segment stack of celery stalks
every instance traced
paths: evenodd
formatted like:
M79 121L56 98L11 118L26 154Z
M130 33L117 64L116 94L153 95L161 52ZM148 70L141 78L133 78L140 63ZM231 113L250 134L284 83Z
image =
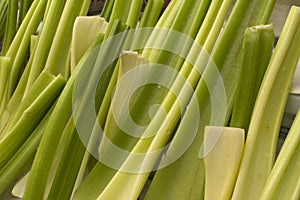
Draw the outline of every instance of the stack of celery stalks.
M283 27L274 32L271 15L277 0L147 0L107 0L98 15L88 16L89 7L96 1L84 0L0 0L0 37L1 45L0 68L0 199L10 199L39 200L43 199L106 200L181 200L196 199L217 200L276 199L300 200L300 140L299 79L293 79L300 54L300 6L289 6L287 16L283 21ZM284 131L286 138L280 137Z

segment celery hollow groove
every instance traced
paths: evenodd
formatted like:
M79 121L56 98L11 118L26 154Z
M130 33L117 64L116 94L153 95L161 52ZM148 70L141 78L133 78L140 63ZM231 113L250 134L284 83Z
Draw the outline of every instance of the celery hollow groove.
M226 108L226 94L221 74L208 53L197 43L191 38L179 32L167 29L151 28L142 28L134 30L128 30L107 38L105 41L95 48L89 59L86 60L86 65L75 82L72 101L73 103L73 115L78 133L83 143L89 152L97 159L104 164L110 167L121 171L137 173L140 172L147 172L167 166L176 160L186 151L193 141L198 129L201 112L198 100L194 94L197 81L191 81L175 69L169 66L158 63L148 63L146 58L144 63L134 67L126 72L123 76L118 79L112 95L110 108L115 121L119 128L127 134L140 140L145 140L152 138L147 150L138 150L136 146L132 151L122 148L112 142L106 135L105 129L97 122L97 117L95 97L97 91L106 72L118 58L127 52L142 49L150 49L161 50L176 55L192 65L193 69L198 73L198 78L204 80L210 93L211 108L210 121L211 126L216 120L225 122ZM130 109L131 105L131 101L135 96L135 92L141 88L149 85L154 85L158 89L162 88L166 89L176 97L174 104L164 107L168 102L168 97L164 99L161 105L155 104L150 106L148 114L151 119L148 124L138 124L131 117ZM194 109L194 116L189 120L186 137L173 155L156 166L155 164L159 157L169 146L168 140L172 135L173 130L168 128L169 123L177 124L179 120L184 118L185 111L188 107ZM156 42L155 38L163 35L168 35L168 37L172 37L176 44L167 45ZM182 48L186 45L194 46L193 55L201 55L199 56L191 56L182 53ZM150 39L147 42L131 40L137 35L150 35ZM211 82L204 71L208 65L217 81ZM167 142L157 145L153 144L156 136L161 137ZM170 81L168 77L176 77L176 81ZM179 119L174 118L173 112L177 113ZM125 47L119 48L123 40ZM108 50L113 53L102 53ZM94 145L89 145L93 139ZM156 129L152 128L160 124ZM181 85L181 87L174 87L177 85Z

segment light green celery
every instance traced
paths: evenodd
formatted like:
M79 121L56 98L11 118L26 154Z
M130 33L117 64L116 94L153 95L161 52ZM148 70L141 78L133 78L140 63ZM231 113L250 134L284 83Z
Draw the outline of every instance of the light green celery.
M84 0L82 5L81 8L80 12L79 13L80 16L83 16L87 15L91 2L91 0Z
M65 6L57 28L57 30L52 43L46 63L44 70L45 69L50 71L54 74L62 74L66 79L69 77L69 73L64 73L69 70L69 65L66 65L66 61L68 58L68 54L70 49L72 32L74 23L77 16L79 16L80 12L83 2L82 0L68 0Z
M100 14L100 18L101 17L105 18L106 21L109 21L110 20L110 16L115 2L115 0L106 0L103 8Z
M300 164L300 109L297 115L290 130L277 158L274 166L264 188L262 195L259 199L266 200L278 200L282 199L297 200L300 194L300 170L299 172Z
M92 44L84 57L75 69L73 73L67 82L60 96L47 125L40 144L32 166L30 175L25 190L24 199L42 199L44 196L52 163L54 159L61 135L69 119L72 112L72 95L74 83L79 72L81 67L94 64L95 60L88 56L94 49L96 47L101 43L103 39L103 35L99 35Z
M0 59L0 114L2 113L4 108L3 109L2 105L2 101L6 99L3 99L3 98L5 94L5 90L7 82L8 70L9 72L8 68L10 60L10 58L8 57L1 56ZM4 106L6 103L3 104Z
M49 85L36 99L23 113L19 119L15 124L8 132L8 133L1 138L0 143L0 149L2 149L0 153L1 158L0 159L0 169L18 149L24 142L44 116L55 100L60 93L65 82L61 76L57 76Z
M0 130L2 130L6 125L9 120L14 114L19 107L24 97L24 92L26 87L26 83L28 78L33 57L30 57L26 68L25 69L19 81L19 83L15 91L12 96L6 104L6 102L2 102L1 106L0 121Z
M19 28L21 24L25 17L25 16L33 1L31 0L20 0L19 3L19 7L20 7L18 15L18 26Z
M217 200L215 199L229 200L231 197L235 183L239 168L243 152L245 136L243 129L237 128L227 127L209 126L205 128L204 158L205 170L205 192L204 199L207 200Z
M72 72L79 61L84 54L90 44L90 43L95 37L98 33L106 33L107 23L104 19L97 16L91 16L89 17L81 16L76 18L74 25L72 36L71 47L71 74Z
M8 0L8 9L6 21L6 25L5 29L4 40L2 48L2 55L5 55L16 33L17 29L17 24L18 6L18 1L14 0Z
M273 49L274 39L274 33L272 25L261 25L252 27L246 29L243 42L243 46L242 50L243 54L241 63L242 63L240 75L235 99L234 101L232 115L230 121L230 127L236 127L243 128L247 134L248 129L253 109L258 92L264 75L270 60Z
M54 39L54 37L57 31L55 27L57 27L61 18L62 14L66 1L67 0L63 0L61 1L51 1L48 8L48 13L45 18L43 24L41 31L39 35L39 39L36 48L35 54L32 55L33 59L29 77L27 83L25 94L30 88L44 67L46 63L49 52Z
M157 171L146 195L146 199L169 199L202 198L204 193L204 170L203 159L199 159L199 150L202 144L203 140L204 127L208 125L223 125L226 123L222 114L223 110L218 117L211 120L210 96L219 95L218 92L221 88L213 88L214 91L208 91L206 83L210 83L210 85L219 81L218 77L213 66L210 62L203 74L204 79L202 78L196 87L195 94L198 100L199 110L201 111L200 120L197 133L191 145L183 155L168 166ZM270 15L275 1L263 1L259 0L253 1L241 0L236 2L235 6L217 43L212 52L212 58L219 69L225 85L227 98L220 99L223 103L227 100L227 107L230 108L234 94L237 77L238 57L242 42L243 33L247 26L252 26L256 24L266 23ZM165 162L169 156L175 153L178 145L182 145L183 141L190 139L191 135L187 135L193 125L190 121L192 120L195 110L188 106L184 116L177 130L168 150L163 157L161 162Z
M282 31L281 35L272 56L257 97L250 124L241 166L232 199L258 199L262 194L263 189L269 176L274 163L279 132L282 118L294 73L300 54L300 7L292 7Z
M131 15L130 10L133 11L135 10L135 5L133 4L135 0L124 1L122 0L115 0L112 10L112 12L109 21L114 21L112 20L118 19L122 21L123 23L127 23L127 21L128 17L132 17L134 20L134 18L138 18L139 15L139 13L131 13L134 15L130 16ZM130 28L134 28L136 26L133 24L126 24L130 26ZM137 16L136 16L133 14L138 14ZM143 1L141 0L136 0L139 1ZM140 5L136 6L137 7ZM133 19L132 21L134 21ZM134 10L131 10L132 9Z
M20 74L20 71L24 63L24 60L28 51L30 40L31 35L35 33L44 13L45 8L47 0L38 0L34 1L21 25L18 30L6 54L5 55L12 58L11 59L9 79L9 84L7 87L7 99L9 99L13 93L17 83L17 80Z
M1 131L2 133L0 138L2 138L6 133L10 131L20 118L24 112L35 100L49 85L51 82L55 80L55 76L54 76L48 72L43 72L39 77L28 94L22 101L22 103L13 111L9 110L6 110L7 113L8 111L10 115L8 120L10 120L5 123L5 126L1 124Z
M18 177L22 174L25 169L26 165L32 161L35 153L38 146L47 122L49 118L52 111L51 108L42 120L37 126L32 133L28 138L22 145L18 150L10 159L0 170L0 194L15 181L16 181Z
M38 42L38 36L36 35L32 35L30 41L30 53L31 55L34 54L36 46L36 45Z
M135 28L138 22L139 17L141 12L141 8L143 3L143 0L132 0L132 2L130 6L128 17L126 21L126 24L133 28Z

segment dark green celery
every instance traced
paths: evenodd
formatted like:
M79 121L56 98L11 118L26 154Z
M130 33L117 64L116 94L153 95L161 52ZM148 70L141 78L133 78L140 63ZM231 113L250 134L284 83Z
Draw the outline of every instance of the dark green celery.
M4 40L2 48L2 54L5 55L8 50L11 43L12 42L17 30L17 24L18 6L18 1L12 0L8 0L8 9L6 21L6 25L5 29Z
M230 121L230 126L235 127L244 128L246 135L248 130L252 113L257 95L266 70L270 60L273 49L274 39L274 33L272 25L262 25L251 27L246 29L244 38L243 42L242 53L241 69L236 95L234 101L232 115Z
M199 109L201 112L201 116L198 128L198 132L191 145L183 155L173 163L157 171L146 195L146 199L184 199L188 198L193 199L203 198L204 180L204 170L203 159L199 159L199 153L203 140L204 127L207 125L223 125L227 123L222 115L210 122L211 109L209 95L214 95L214 91L208 91L206 83L211 81L213 83L218 80L214 73L215 68L208 65L203 74L206 79L201 79L196 88L195 93L199 103ZM267 22L272 11L275 1L259 0L252 1L244 0L237 1L222 33L212 53L212 58L220 71L222 76L226 91L227 103L227 116L230 111L238 77L239 59L239 55L242 43L243 34L247 26L252 26ZM192 136L188 135L189 122L195 112L192 108L188 107L183 118L166 154L172 154L177 149L176 146L181 144L185 140ZM221 88L215 88L216 91Z
M31 5L33 1L34 0L20 0L19 3L19 8L20 6L18 17L18 26L19 28L21 24L24 19L26 14L27 14L27 12Z

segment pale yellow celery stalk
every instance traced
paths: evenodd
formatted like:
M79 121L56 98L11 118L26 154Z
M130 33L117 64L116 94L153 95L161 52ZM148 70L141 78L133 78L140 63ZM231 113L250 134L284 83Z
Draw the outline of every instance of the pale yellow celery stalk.
M278 156L267 182L264 188L262 195L260 199L263 200L281 200L285 199L290 200L298 200L300 196L300 109L297 115L281 149Z
M270 61L268 68L266 72L256 100L250 123L242 161L232 199L235 200L259 199L262 194L263 189L269 176L274 163L278 136L282 117L296 66L300 55L300 7L292 7L285 24L278 42Z
M204 154L205 176L205 185L204 200L230 200L234 186L238 172L243 151L244 145L244 141L245 137L244 130L239 128L211 126L207 126L205 129L204 141Z
M108 23L104 20L106 19L96 16L80 16L76 18L73 29L71 45L71 73L72 73L75 67L83 55L84 53L88 48L90 44L93 40L97 34L106 32L107 25Z

